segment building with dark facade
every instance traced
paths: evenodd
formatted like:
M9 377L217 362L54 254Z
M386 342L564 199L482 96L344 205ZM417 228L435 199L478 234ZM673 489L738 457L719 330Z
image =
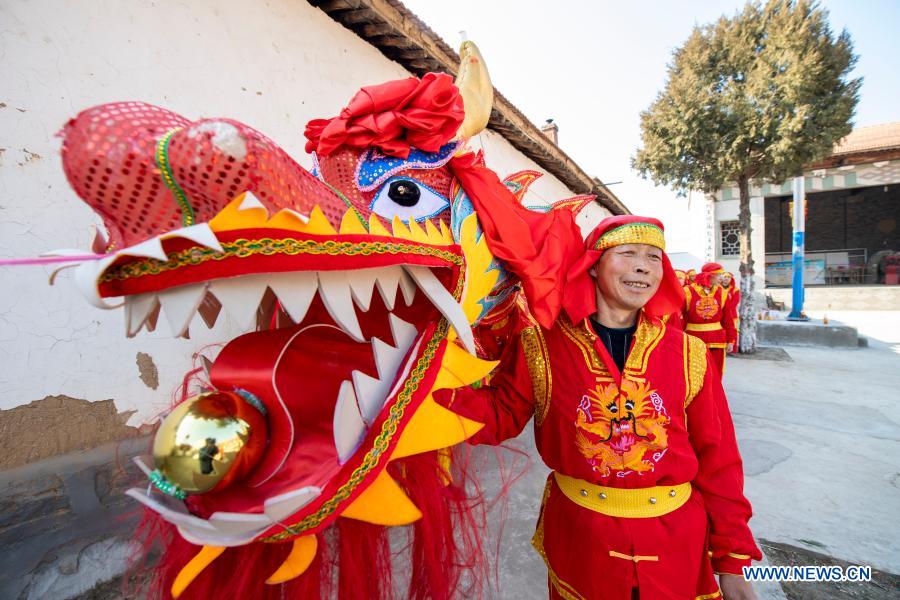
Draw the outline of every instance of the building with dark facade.
M831 156L804 170L807 197L805 235L806 262L805 281L807 286L897 284L900 276L900 122L856 129L836 146ZM751 223L753 230L751 241L757 273L757 287L773 288L790 285L793 223L792 181L788 180L781 185L754 181L751 187ZM736 187L725 187L714 195L709 247L716 260L733 272L738 273L740 249L738 239L738 191Z

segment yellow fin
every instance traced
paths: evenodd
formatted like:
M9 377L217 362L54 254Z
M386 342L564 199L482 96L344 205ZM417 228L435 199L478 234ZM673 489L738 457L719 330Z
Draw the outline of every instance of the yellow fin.
M464 441L473 435L482 428L483 424L463 417L437 404L429 394L407 424L391 456L391 460L452 446Z
M380 525L393 526L410 524L418 520L423 516L421 512L386 471L382 470L370 486L345 509L341 516Z
M372 213L369 219L369 234L374 235L389 237L391 236L391 234L384 225L376 214Z
M442 245L446 243L440 231L439 230L430 219L425 221L425 230L427 234L428 239L428 243L435 245Z
M340 226L340 234L368 234L365 224L361 221L361 217L353 209L349 209L343 216Z
M460 244L464 252L466 260L466 284L463 296L460 303L470 323L474 323L476 319L480 316L483 309L481 301L489 295L499 276L499 271L492 268L494 258L489 249L484 235L477 239L478 222L476 214L471 214L462 222L460 234Z
M172 596L177 599L197 576L210 564L225 551L225 547L208 546L204 545L201 549L181 570L172 584L171 591Z
M484 378L496 367L499 361L488 361L475 357L459 346L453 343L447 343L445 352L440 369L437 375L432 391L439 389L454 389L472 384Z
M399 238L409 240L413 240L413 235L409 228L404 223L399 216L394 216L392 223L392 228L393 236Z
M311 210L308 223L306 225L305 231L308 233L318 235L335 235L337 232L327 219L318 205L317 205Z
M268 210L256 201L257 206L252 206L252 197L249 207L241 208L247 198L246 192L239 195L209 221L208 225L212 230L217 232L250 228L258 228L265 227L269 216Z
M303 574L308 568L315 557L317 550L317 539L315 535L307 535L294 539L291 551L277 570L266 581L267 584L279 584L293 579Z
M290 209L283 209L277 213L267 222L266 227L299 231L305 231L307 225L308 219L299 213Z
M453 237L451 232L448 228L443 221L439 221L440 232L443 240L447 245L452 245L454 242Z
M414 219L410 218L408 222L409 229L413 240L417 242L424 243L430 243L428 236L422 228Z

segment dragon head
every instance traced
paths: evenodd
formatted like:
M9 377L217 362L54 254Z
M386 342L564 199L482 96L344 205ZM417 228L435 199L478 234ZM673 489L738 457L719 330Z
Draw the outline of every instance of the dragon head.
M315 167L308 172L263 134L229 118L190 121L167 110L139 102L107 104L84 111L65 126L63 150L64 169L74 190L102 217L109 234L104 258L79 265L74 279L90 301L103 308L124 307L127 336L154 329L161 313L175 336L188 336L192 327L213 326L223 313L246 332L227 343L208 367L204 392L180 402L163 421L154 444L154 457L140 463L156 486L127 492L175 526L186 541L205 547L178 576L171 591L177 596L225 548L260 542L293 541L294 548L268 582L277 584L302 574L316 553L316 535L340 517L391 526L415 522L423 514L385 469L390 462L460 444L481 426L436 404L432 391L469 385L485 377L496 363L479 358L472 328L507 299L516 282L492 256L469 197L455 172L481 160L464 155L466 140L486 127L494 91L477 48L466 41L458 80L436 73L362 89L336 119L310 121L306 132ZM509 183L521 190L534 178L526 174Z

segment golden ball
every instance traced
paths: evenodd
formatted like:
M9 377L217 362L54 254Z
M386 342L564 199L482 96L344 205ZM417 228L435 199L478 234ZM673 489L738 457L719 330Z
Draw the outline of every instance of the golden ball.
M198 494L221 489L246 476L259 461L265 451L267 426L264 414L241 393L216 391L189 398L179 404L162 421L154 439L153 454L156 467L169 481L177 485L187 494Z

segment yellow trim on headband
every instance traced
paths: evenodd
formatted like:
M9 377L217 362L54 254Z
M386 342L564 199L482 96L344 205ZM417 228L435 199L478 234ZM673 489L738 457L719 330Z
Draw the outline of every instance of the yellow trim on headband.
M612 247L627 244L645 244L657 247L664 251L665 249L665 241L663 231L657 226L647 223L636 222L622 225L611 230L602 235L595 244L594 250L605 250Z

